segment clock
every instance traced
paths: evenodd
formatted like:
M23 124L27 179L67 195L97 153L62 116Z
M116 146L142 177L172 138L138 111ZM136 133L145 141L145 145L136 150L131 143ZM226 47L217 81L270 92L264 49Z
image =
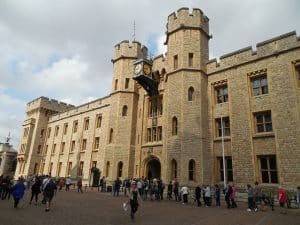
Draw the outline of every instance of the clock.
M148 64L144 64L143 67L143 71L145 75L149 76L151 73L151 66Z
M142 69L142 64L140 63L138 64L136 64L134 68L134 72L137 76L141 71Z

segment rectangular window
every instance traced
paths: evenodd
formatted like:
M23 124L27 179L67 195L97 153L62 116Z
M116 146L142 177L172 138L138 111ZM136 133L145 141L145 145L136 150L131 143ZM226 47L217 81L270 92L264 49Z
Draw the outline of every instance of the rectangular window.
M102 119L102 115L96 115L96 128L100 128L101 127Z
M41 152L41 147L43 146L39 145L38 144L37 154L40 154Z
M271 155L267 156L258 156L260 163L261 179L262 183L278 183L277 167L276 162L276 156L274 155Z
M64 152L65 146L65 142L62 142L61 145L61 149L60 153L63 154Z
M65 123L64 126L63 134L66 135L67 133L68 127L68 123Z
M152 140L153 142L157 141L157 131L156 127L153 127L152 129L152 133L153 137Z
M51 127L49 127L47 131L47 138L49 138L51 134Z
M73 152L75 149L75 142L74 139L71 143L71 147L70 152Z
M46 156L48 149L48 145L46 145L44 153Z
M36 175L37 175L38 169L38 163L35 163L34 168L33 174Z
M297 83L298 87L300 87L300 65L297 65L295 68Z
M73 122L73 133L76 133L78 129L78 120L77 120Z
M173 64L174 70L178 68L178 55L175 55L173 58Z
M148 113L149 117L152 117L152 101L149 97L148 109Z
M188 56L188 67L193 67L193 53L189 53Z
M72 162L68 162L67 172L67 176L70 176L71 174L72 166Z
M225 169L226 180L229 181L233 181L233 177L232 162L232 158L230 157L226 157L225 160L225 165L226 171ZM224 181L224 175L223 162L223 158L220 157L216 160L218 160L219 166L219 175L220 181Z
M59 177L61 172L62 164L62 162L59 162L57 172L57 176Z
M266 112L262 112L254 113L255 120L256 126L256 133L268 132L272 132L273 131L272 126L271 111L264 111Z
M42 129L40 133L40 138L43 138L44 136L44 129Z
M59 130L59 126L56 126L55 129L55 137L58 136Z
M226 137L230 136L230 122L229 117L224 117L222 118L223 128L223 136L228 136ZM216 119L216 137L222 137L222 129L221 118L217 118L219 119Z
M52 154L55 154L56 148L56 144L54 144L52 150Z
M152 140L151 132L151 128L147 128L147 142L151 142Z
M157 140L160 141L162 140L162 128L163 127L159 126L157 132Z
M221 86L215 87L215 95L216 103L221 103L228 102L228 89L227 85L223 85Z
M94 149L99 149L100 138L99 137L95 137L94 145Z
M89 128L89 118L85 118L84 121L84 130L88 130Z
M252 87L252 92L253 96L256 96L266 94L268 93L268 88L267 77L266 75L262 75L264 76L255 77L251 79Z
M51 177L53 166L53 162L50 163L49 171L48 172Z
M25 128L24 127L23 138L26 138L27 137L29 132L29 128L27 128L29 127Z
M118 88L118 79L116 79L115 82L114 90L117 90Z
M125 89L128 89L129 87L129 83L130 79L128 78L126 78L125 81Z
M79 165L78 172L78 176L83 176L83 170L84 162L82 161L81 160Z
M85 151L86 150L87 140L88 139L83 139L82 144L82 151Z

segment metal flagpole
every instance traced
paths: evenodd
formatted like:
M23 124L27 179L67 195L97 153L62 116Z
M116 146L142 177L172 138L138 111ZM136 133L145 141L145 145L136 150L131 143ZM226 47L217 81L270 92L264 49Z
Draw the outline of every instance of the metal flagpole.
M222 142L222 146L223 162L223 172L224 184L224 188L226 188L226 173L225 162L225 158L224 143L224 137L223 122L223 118L221 115L221 130Z

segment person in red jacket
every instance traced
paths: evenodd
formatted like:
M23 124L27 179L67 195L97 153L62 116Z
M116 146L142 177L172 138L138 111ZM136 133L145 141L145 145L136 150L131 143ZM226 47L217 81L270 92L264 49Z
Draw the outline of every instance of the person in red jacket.
M277 198L280 204L281 212L281 213L286 214L286 211L284 209L285 204L287 201L287 195L285 189L283 189L280 185L278 190L277 197Z

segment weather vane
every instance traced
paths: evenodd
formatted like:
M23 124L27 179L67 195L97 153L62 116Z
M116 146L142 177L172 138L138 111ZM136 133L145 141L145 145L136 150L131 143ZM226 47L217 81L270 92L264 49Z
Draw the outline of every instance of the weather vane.
M133 30L133 41L135 41L136 33L136 26L135 21L134 19Z
M11 138L10 135L10 131L8 135L6 138L6 143L10 144L9 143Z

